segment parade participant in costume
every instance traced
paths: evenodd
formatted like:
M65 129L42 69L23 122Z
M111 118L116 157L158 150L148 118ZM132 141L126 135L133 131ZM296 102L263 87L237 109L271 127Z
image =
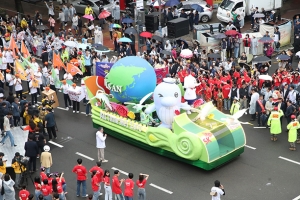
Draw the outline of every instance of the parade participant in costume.
M281 133L282 132L280 118L281 117L283 116L283 111L277 107L274 107L274 109L271 113L268 120L268 126L270 126L271 140L273 141L277 141L277 135Z
M61 81L62 83L62 84L61 88L64 95L64 99L65 107L67 110L72 107L71 101L69 96L68 94L68 90L70 87L66 82L66 80Z
M295 143L297 139L297 131L300 127L300 125L298 121L297 120L295 115L292 115L291 117L292 121L287 125L287 129L289 130L288 135L288 141L290 144L290 148L288 148L292 151L295 151L296 150L296 146Z
M233 104L231 105L230 114L233 115L240 110L240 106L239 99L238 97L234 97Z

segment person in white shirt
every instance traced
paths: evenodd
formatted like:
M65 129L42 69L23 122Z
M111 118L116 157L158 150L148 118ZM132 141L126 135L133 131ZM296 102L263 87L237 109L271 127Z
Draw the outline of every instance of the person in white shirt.
M15 145L14 141L14 137L11 132L10 129L11 131L10 126L10 119L12 116L12 112L11 114L10 110L4 118L3 128L6 133L6 134L2 139L0 143L3 145L4 145L4 143L8 136L10 138L11 146L11 147L15 147L18 145Z
M48 63L45 63L43 68L42 69L42 84L45 86L49 85L49 77L48 66L47 68Z
M33 71L34 69L34 73L38 72L39 65L38 64L35 59L36 58L32 58L31 61L31 62L34 67Z
M287 97L287 99L288 99L294 104L298 103L297 102L296 100L297 92L293 89L295 88L292 84L289 89L290 89L289 93Z
M67 70L63 77L64 80L73 80L73 77Z
M272 92L270 88L268 87L267 86L266 91L264 95L264 100L267 102L272 95Z
M30 83L29 81L29 85L31 96L31 103L34 108L34 105L37 105L37 87L35 87L33 83L33 79L31 79Z
M19 77L19 74L16 74L15 76L14 83L16 95L17 98L22 99L22 94L23 90L22 85L22 81Z
M256 88L252 88L251 91L251 99L249 105L249 114L251 114L251 121L254 121L256 117L256 103L259 98L259 95Z
M26 66L26 67L25 71L27 75L26 79L27 77L27 85L29 96L30 94L29 82L31 81L31 73L32 71L29 66Z
M13 75L13 68L10 67L13 66L14 61L13 54L12 50L10 49L9 49L5 52L4 56L6 59L7 65L7 69L11 69Z
M65 108L68 110L72 107L72 104L68 94L68 90L70 86L66 83L66 80L64 80L60 82L62 82L62 84L61 89L63 93L64 97Z
M77 112L78 114L80 110L80 101L73 100L72 102L73 104L73 113ZM81 93L81 91L79 87L77 87L76 83L73 83L71 87L72 87L73 92L77 93L76 94L76 95L80 95Z
M233 22L229 21L228 25L225 27L226 31L231 30L233 30L235 28L236 30L236 27L231 23Z
M97 132L96 133L96 144L98 151L98 159L99 163L100 161L104 162L108 162L108 160L105 160L104 155L104 149L106 148L105 141L107 137L107 134L104 134L103 131L103 127L99 127Z
M274 97L270 96L268 102L267 100L265 105L266 113L268 116L269 116L271 112L272 110L273 112L274 107L273 102L273 98Z
M223 195L225 195L225 191L223 185L220 184L220 181L216 180L214 183L215 187L214 185L211 189L210 195L212 196L212 200L221 200L220 196Z
M37 81L38 80L39 87L37 89L37 96L38 98L41 94L41 91L43 91L42 78L41 68L39 67L37 72L34 73L34 77Z
M8 69L6 71L6 77L5 78L7 83L9 87L9 92L13 92L14 78L14 77L15 76L11 75L11 71L12 70Z

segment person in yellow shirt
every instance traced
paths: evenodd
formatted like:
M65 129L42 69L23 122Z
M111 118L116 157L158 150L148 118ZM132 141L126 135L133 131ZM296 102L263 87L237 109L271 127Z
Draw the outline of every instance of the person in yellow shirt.
M93 9L89 6L91 5L87 5L87 7L85 9L85 15L92 15L93 13Z
M288 133L288 142L290 143L290 147L289 150L294 151L296 150L296 146L295 143L297 139L297 131L300 127L300 125L298 121L297 120L295 115L291 115L291 117L292 121L287 125Z
M12 161L12 165L11 165L14 170L16 176L15 179L15 185L20 188L20 184L21 176L22 172L25 172L26 168L22 165L21 166L20 161L21 157L19 152L17 152L16 151L15 156Z
M28 25L27 22L25 18L24 17L21 21L20 25L23 30L27 30L26 29Z
M3 160L4 154L3 152L0 152L0 173L5 174L6 174L6 160Z

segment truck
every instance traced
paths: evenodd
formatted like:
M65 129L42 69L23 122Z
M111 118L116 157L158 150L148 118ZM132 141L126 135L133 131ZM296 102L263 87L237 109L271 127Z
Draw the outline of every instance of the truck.
M217 13L217 18L221 21L228 23L230 20L231 22L233 17L231 12L235 12L237 14L244 16L250 16L251 14L251 9L257 7L258 7L258 11L261 11L261 8L264 8L265 11L269 11L281 8L282 4L282 0L223 0L221 4L219 5Z

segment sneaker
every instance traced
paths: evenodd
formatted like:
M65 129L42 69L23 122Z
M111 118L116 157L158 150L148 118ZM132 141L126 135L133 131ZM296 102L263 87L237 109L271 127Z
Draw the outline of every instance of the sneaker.
M69 110L69 107L64 108L67 110Z
M105 162L108 162L108 160L102 160L103 164Z
M89 114L86 114L86 118L88 115Z
M79 111L76 112L79 113Z
M17 145L14 145L15 148Z
M37 96L38 97L40 97L39 93Z
M72 112L75 113L75 111Z
M88 194L84 195L81 197L88 197Z

